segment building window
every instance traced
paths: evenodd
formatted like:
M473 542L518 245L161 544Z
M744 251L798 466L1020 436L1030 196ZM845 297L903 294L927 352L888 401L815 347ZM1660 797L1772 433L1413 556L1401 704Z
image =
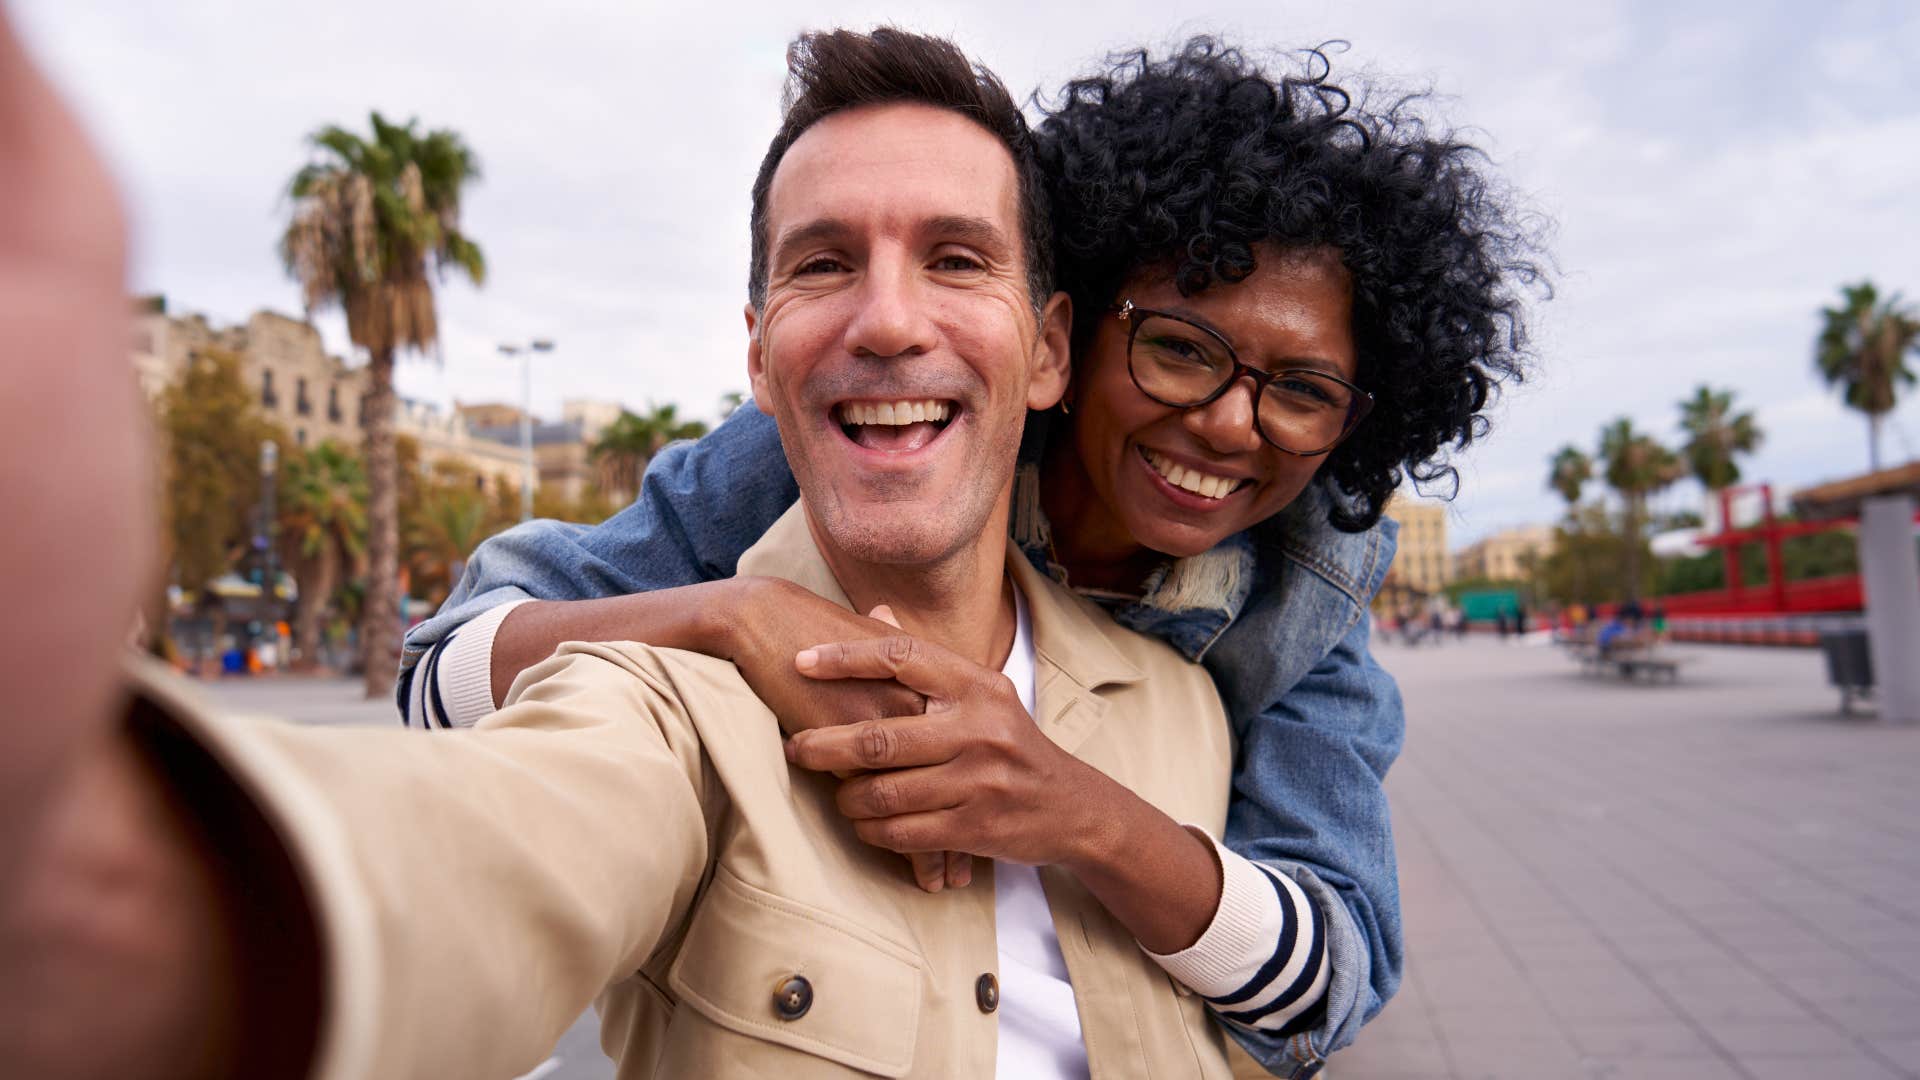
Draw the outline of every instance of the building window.
M303 377L296 379L296 413L301 416L311 415L312 409L308 393L307 380Z
M337 424L341 422L342 414L339 399L339 390L337 385L330 385L329 389L327 415L329 422Z
M298 446L305 447L307 443L307 430L299 427L296 431L296 442Z
M262 383L261 398L262 406L267 409L276 409L278 400L274 385L273 373L272 369L264 369L262 373Z

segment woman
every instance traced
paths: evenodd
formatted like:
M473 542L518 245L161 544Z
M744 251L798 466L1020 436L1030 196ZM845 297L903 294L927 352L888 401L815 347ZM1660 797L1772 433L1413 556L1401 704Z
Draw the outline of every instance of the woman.
M1290 1072L1344 1046L1398 986L1401 943L1392 845L1381 781L1402 740L1399 693L1368 653L1366 607L1391 561L1392 532L1379 517L1403 470L1424 481L1452 475L1436 456L1481 434L1491 386L1522 369L1521 291L1536 278L1532 246L1488 181L1471 146L1428 133L1406 103L1356 107L1316 50L1302 75L1272 77L1239 52L1202 37L1165 60L1133 53L1066 87L1035 133L1053 207L1058 285L1073 298L1075 378L1063 409L1032 421L1013 514L1016 539L1038 566L1104 604L1121 623L1162 638L1212 672L1241 737L1225 846L1299 916L1291 925L1323 951L1331 979L1278 978L1292 947L1252 941L1211 976L1163 958L1268 1069ZM490 641L510 600L610 598L625 636L732 658L790 731L908 709L855 683L806 682L794 673L797 649L888 630L782 583L730 578L738 557L796 498L770 419L744 408L708 438L656 458L634 507L593 530L542 522L483 544L443 613L411 634L401 704L425 725L445 724L447 631L486 611L461 638ZM923 886L965 883L965 860L916 860ZM491 708L513 673L544 656L552 643L492 667Z

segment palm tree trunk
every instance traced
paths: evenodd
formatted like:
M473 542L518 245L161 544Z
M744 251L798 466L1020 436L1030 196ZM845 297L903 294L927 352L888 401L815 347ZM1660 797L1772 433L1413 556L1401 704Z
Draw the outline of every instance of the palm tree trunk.
M390 697L397 674L399 623L398 598L398 558L397 465L395 427L394 355L391 349L374 351L370 359L368 388L362 404L365 410L365 461L368 477L369 503L368 507L367 584L360 630L366 698Z
M1869 414L1868 418L1869 430L1869 456L1870 472L1877 472L1881 469L1880 460L1880 433L1882 417L1878 414Z
M338 580L339 554L329 546L311 561L304 579L300 583L301 601L294 621L294 645L300 657L300 670L310 670L319 665L321 654L321 631L325 614Z
M1631 495L1627 498L1626 521L1626 549L1624 555L1626 578L1624 599L1638 601L1641 587L1641 553L1640 549L1643 513L1641 496Z

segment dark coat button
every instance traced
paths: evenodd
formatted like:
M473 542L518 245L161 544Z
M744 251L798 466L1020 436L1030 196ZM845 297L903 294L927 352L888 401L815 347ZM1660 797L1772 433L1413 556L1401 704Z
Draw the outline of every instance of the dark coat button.
M813 1001L813 992L810 982L803 976L795 975L782 982L773 995L773 1004L775 1011L780 1018L788 1021L797 1020L807 1013Z
M978 976L975 988L977 1005L983 1013L993 1013L997 1008L999 1001L999 991L996 976L990 972Z

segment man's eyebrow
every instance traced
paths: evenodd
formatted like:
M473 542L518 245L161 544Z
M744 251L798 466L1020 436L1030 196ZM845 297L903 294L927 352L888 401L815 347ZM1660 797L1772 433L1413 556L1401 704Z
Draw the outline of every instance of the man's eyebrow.
M1004 251L1011 245L1002 230L989 219L965 215L942 215L928 219L920 230L927 236L949 242L963 243L988 249L997 252Z
M777 262L790 249L825 241L838 241L849 235L853 231L846 222L835 218L821 218L786 230L779 235L773 249L773 261Z

